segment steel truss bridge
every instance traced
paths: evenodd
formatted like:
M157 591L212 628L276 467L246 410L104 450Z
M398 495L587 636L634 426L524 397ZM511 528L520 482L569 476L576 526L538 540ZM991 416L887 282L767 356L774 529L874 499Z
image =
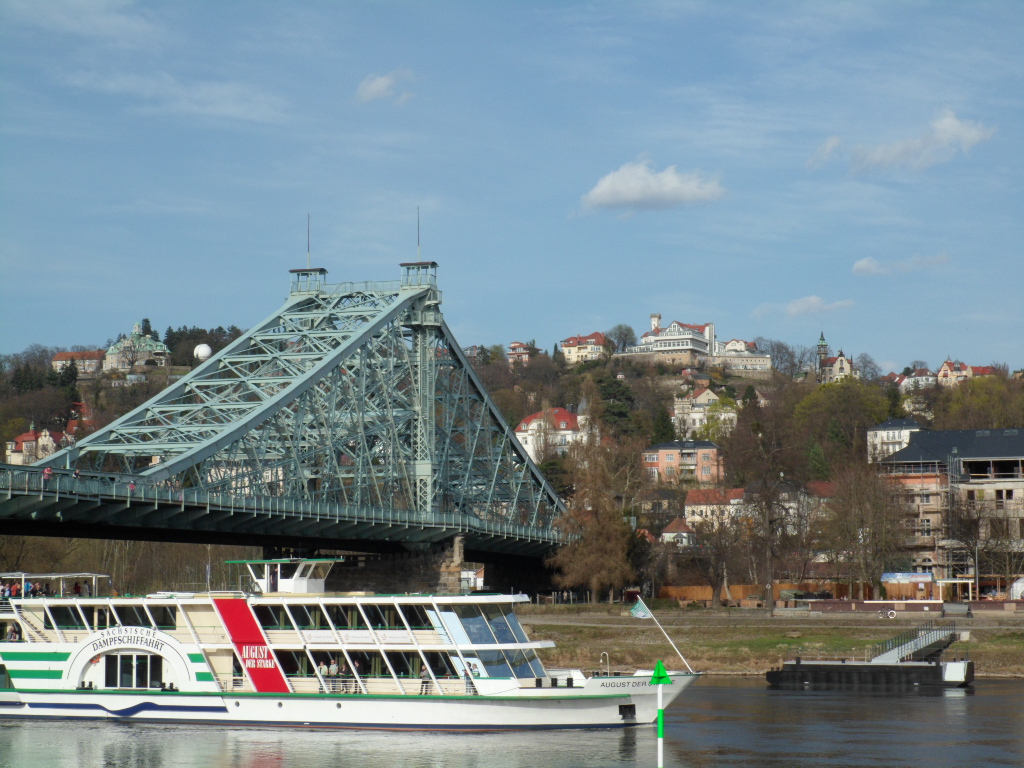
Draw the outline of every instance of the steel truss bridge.
M329 284L324 269L292 269L291 291L282 307L163 392L117 421L30 467L0 465L0 531L45 535L295 544L325 548L360 545L370 549L415 548L464 534L466 550L534 556L547 553L565 540L557 524L565 507L527 454L484 389L442 317L435 262L403 263L401 281Z

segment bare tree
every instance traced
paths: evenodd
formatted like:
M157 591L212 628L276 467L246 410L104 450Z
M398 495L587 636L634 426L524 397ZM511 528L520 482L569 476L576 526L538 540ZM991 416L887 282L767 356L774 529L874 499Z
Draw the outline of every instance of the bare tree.
M837 472L835 493L828 507L825 530L827 534L824 544L836 564L845 568L848 574L861 585L861 598L864 598L863 585L868 582L874 585L876 595L881 593L881 574L906 554L910 530L908 525L913 512L898 488L893 487L867 465L852 464Z
M867 381L875 381L881 377L881 369L872 357L867 353L862 353L856 357L856 367L860 372L861 378Z
M629 325L620 323L605 333L605 337L612 343L613 351L622 352L628 347L636 345L637 341L637 337L633 328Z
M742 557L743 545L751 536L752 521L745 516L731 514L731 511L710 512L708 517L698 520L694 525L695 544L682 552L681 559L691 565L711 588L713 604L716 608L722 605L721 596L722 590L726 582L729 565Z

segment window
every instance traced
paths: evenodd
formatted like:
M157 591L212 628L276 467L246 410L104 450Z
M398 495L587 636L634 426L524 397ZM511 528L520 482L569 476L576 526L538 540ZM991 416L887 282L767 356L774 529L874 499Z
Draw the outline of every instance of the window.
M650 463L656 463L658 460L658 454L644 454L644 461Z
M711 460L710 453L704 452L701 457L703 461L709 461Z
M143 654L122 653L105 655L105 688L160 688L162 681L162 657L157 655Z
M667 453L666 455L665 453L665 458L666 462L674 462L675 460L675 454L673 453Z
M710 476L711 474L711 467L704 466L706 467L702 467L702 471L701 472L702 476Z
M922 518L919 522L919 532L921 536L929 536L933 533L931 528L932 522L930 518Z
M926 493L922 493L920 496L920 504L931 504L931 499L930 494Z
M674 476L676 471L674 467L667 467L665 471L667 477L668 476Z
M648 474L651 479L657 480L658 476L658 469L651 467L653 468L648 468Z
M566 429L567 427L567 422L563 421L561 422L560 423L560 429Z

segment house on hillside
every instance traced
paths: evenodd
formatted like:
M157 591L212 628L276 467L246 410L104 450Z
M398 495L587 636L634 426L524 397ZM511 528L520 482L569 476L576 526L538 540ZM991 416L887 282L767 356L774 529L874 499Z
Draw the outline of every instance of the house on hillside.
M115 342L106 352L103 364L103 371L129 371L137 365L146 365L167 366L170 355L170 350L165 344L154 336L142 333L142 327L140 323L136 323L131 334Z
M106 353L102 350L95 350L91 351L69 352L60 352L51 359L51 369L59 373L67 365L73 362L79 374L86 376L98 373L102 370Z
M561 341L560 348L567 364L574 365L578 363L603 359L608 356L607 341L605 335L599 332L595 332L585 336L577 335Z
M937 373L937 381L940 386L952 387L970 379L978 377L995 375L996 371L993 366L972 366L960 361L946 360Z
M539 463L552 454L565 456L572 445L585 439L590 424L583 405L578 413L574 413L564 408L551 408L529 415L518 424L515 431L517 438L533 461Z
M695 432L708 423L709 409L716 414L728 433L735 426L737 419L736 408L721 406L720 397L707 387L700 387L685 395L677 395L674 400L674 423L677 434L685 438L692 438Z
M677 517L664 528L659 538L662 543L669 544L674 544L679 548L692 547L695 543L695 533L686 520Z
M650 446L643 451L642 464L653 481L673 483L681 481L695 482L701 484L717 484L724 475L724 464L719 447L714 442L689 440L687 441L673 441Z
M688 491L685 504L685 516L687 521L694 525L701 520L728 520L743 509L745 493L743 488L724 489L712 488L695 488Z
M927 389L933 387L937 384L937 374L926 368L917 368L909 375L905 376L899 384L900 390L905 393L909 393L914 391Z
M661 315L655 312L651 316L651 329L643 334L639 343L616 355L631 356L641 356L652 362L686 366L695 366L715 352L715 328L713 323L698 324L688 324L674 321L666 327L661 327Z
M6 463L14 465L30 465L55 453L63 447L62 443L66 441L65 434L57 430L36 430L33 423L28 431L17 436L13 440L6 443Z
M867 450L869 463L874 463L906 447L910 442L911 434L923 429L915 420L907 418L891 419L871 427L867 432Z
M513 341L509 346L508 351L508 361L510 368L517 366L525 366L534 357L539 354L539 349L531 344L517 341Z

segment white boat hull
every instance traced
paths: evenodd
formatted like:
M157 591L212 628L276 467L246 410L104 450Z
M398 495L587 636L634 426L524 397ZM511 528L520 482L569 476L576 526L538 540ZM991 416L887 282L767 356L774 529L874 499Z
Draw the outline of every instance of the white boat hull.
M528 695L504 696L385 696L340 694L243 694L183 693L179 692L119 693L88 691L58 692L6 692L0 702L0 718L36 719L40 718L197 723L267 727L402 730L472 731L528 729L622 727L652 724L657 716L656 689L646 681L633 678L593 678L575 691L542 689ZM673 676L673 684L665 687L665 707L699 675ZM635 692L616 687L622 692L596 692L602 683L637 685Z

